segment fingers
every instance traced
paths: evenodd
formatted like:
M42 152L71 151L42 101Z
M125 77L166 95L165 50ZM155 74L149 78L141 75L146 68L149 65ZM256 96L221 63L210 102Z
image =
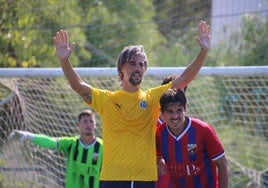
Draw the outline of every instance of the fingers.
M201 41L200 41L199 37L195 36L195 38L200 45L201 45Z
M69 39L67 31L63 31L61 30L60 34L63 41L64 42L68 42Z
M54 35L53 40L55 44L64 43L68 42L69 38L68 40L68 35L67 31L61 30L57 32L56 31L55 37Z
M202 49L209 50L210 48L210 27L205 21L201 20L198 25L199 36L194 38L198 41L198 42Z
M55 44L59 43L59 32L56 32L55 36L53 37L53 41Z
M206 21L201 20L198 25L199 33L199 35L205 34L206 35L210 35L210 27L206 22Z
M211 31L210 26L211 25L206 24L206 25L205 29L206 27L205 33L208 35L210 35L210 29Z
M8 140L14 139L13 138L15 135L13 131L10 135L9 133Z
M72 51L75 46L77 44L74 42L72 42L70 46L70 48Z
M12 140L10 139L16 140L20 140L21 136L21 135L20 131L16 130L12 131L12 133L8 136L8 140Z
M56 47L56 49L62 48L63 47L68 50L72 51L75 46L75 42L74 42L69 45L69 39L67 31L61 30L57 32L56 33L54 37L53 36L53 41Z
M158 159L157 162L158 175L161 175L166 173L165 164L165 163L164 159Z
M203 21L201 20L198 25L199 36L202 32L203 34Z

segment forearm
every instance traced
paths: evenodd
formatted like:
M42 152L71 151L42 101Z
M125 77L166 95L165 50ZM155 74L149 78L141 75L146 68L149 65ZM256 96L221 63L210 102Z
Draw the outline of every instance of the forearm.
M57 149L57 141L56 139L45 135L39 134L34 134L34 139L31 141L35 144L45 148L52 149Z
M218 171L218 176L219 188L228 188L229 176L228 162L225 156L224 156L219 159L213 162L217 163L216 164Z
M62 59L64 60L60 60L62 69L69 83L73 90L74 90L80 94L80 89L78 88L80 88L82 83L83 83L82 79L80 77L74 69L69 59Z
M198 54L192 62L188 66L183 72L178 79L175 79L172 83L172 88L183 88L189 84L196 76L200 70L203 65L204 65L208 52L208 50L204 49L201 48L200 52Z
M204 65L208 52L209 51L205 49L201 49L197 56L195 58L191 63L185 70L182 74L183 78L184 76L187 84L188 84L193 80L200 70L203 65Z
M71 64L70 60L68 59L62 60L60 59L61 64L62 68L63 71L67 79L73 90L74 90L82 97L85 102L90 103L91 103L92 98L91 97L91 89L90 85L89 85L83 81L74 69Z
M181 75L179 78L175 79L172 83L172 88L179 88L181 89L188 85L196 76L200 70L204 63L206 59L208 51L210 48L210 27L205 21L201 20L198 25L198 28L199 36L194 38L198 41L198 42L200 46L200 51L196 57L185 70Z
M228 188L228 174L227 170L219 169L218 168L219 172L219 176L218 178L219 184L219 188Z

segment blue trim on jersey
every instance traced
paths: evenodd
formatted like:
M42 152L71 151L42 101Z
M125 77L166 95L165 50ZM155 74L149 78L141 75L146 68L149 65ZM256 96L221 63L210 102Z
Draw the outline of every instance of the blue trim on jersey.
M202 188L202 185L200 180L200 176L193 176L194 186L196 188Z
M167 159L171 158L170 157L169 154L168 150L169 151L168 133L169 134L166 126L164 130L162 133L162 143L163 145L161 146L163 151L163 156L167 156L166 160ZM166 162L170 162L168 159Z
M188 144L195 144L195 145L197 144L196 137L196 130L191 126L188 131ZM197 161L197 157L196 153L197 155L196 151L197 152L196 150L195 154L191 154L191 152L188 153L190 161L192 162Z
M184 178L180 178L178 180L179 182L179 186L183 188L186 188L187 187L186 183L186 179Z
M224 156L225 155L225 151L224 151L210 160L214 161Z
M175 148L175 152L176 162L180 162L179 163L183 161L183 156L181 150L182 152L182 145L181 141L176 141L174 142Z
M203 159L205 160L203 162L205 166L205 173L207 177L207 182L211 188L214 187L215 187L215 181L214 181L215 179L213 175L212 168L212 162L211 164L210 159L207 155L207 148L205 148L204 151L203 155L204 155Z

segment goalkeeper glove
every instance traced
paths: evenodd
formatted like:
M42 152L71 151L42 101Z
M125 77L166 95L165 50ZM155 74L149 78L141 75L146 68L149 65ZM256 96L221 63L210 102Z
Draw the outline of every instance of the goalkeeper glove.
M34 134L30 132L17 130L15 130L8 136L8 140L12 139L17 140L24 142L24 141L28 140L32 141L34 138Z

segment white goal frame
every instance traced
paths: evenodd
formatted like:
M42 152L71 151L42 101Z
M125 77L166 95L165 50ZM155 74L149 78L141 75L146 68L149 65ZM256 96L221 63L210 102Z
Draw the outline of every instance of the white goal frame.
M79 95L71 88L61 68L0 68L0 100L0 112L2 116L2 127L0 139L0 153L5 163L0 168L0 172L11 182L15 181L26 185L30 182L34 183L62 187L64 180L65 159L61 154L25 144L7 141L7 135L14 129L26 129L34 132L47 134L51 136L72 135L78 130L74 126L77 111L86 106ZM187 92L188 103L187 114L204 120L213 126L223 142L230 168L230 182L242 188L246 184L251 183L255 185L268 185L267 154L268 131L267 127L268 117L267 113L268 105L268 66L241 66L213 67L203 66L194 81L190 83ZM120 89L116 67L84 67L75 69L85 82L97 88L112 90ZM149 67L142 83L143 90L159 86L165 76L172 74L181 74L187 67ZM98 126L97 134L101 135L101 126ZM28 154L23 153L22 147L27 148ZM58 161L51 165L50 161ZM19 161L19 166L13 165ZM35 161L35 163L28 163L28 161ZM96 118L100 124L100 118Z
M214 75L225 76L233 76L231 75L239 76L268 75L268 66L239 66L215 67L211 67L205 66L207 67L202 67L198 75L201 76L210 76ZM49 76L50 77L59 77L64 76L63 72L61 68L0 68L0 77L45 77ZM117 68L91 67L86 67L84 68L74 68L80 76L111 76L117 74ZM186 67L149 67L145 75L158 75L156 74L166 75L176 73L182 73Z

